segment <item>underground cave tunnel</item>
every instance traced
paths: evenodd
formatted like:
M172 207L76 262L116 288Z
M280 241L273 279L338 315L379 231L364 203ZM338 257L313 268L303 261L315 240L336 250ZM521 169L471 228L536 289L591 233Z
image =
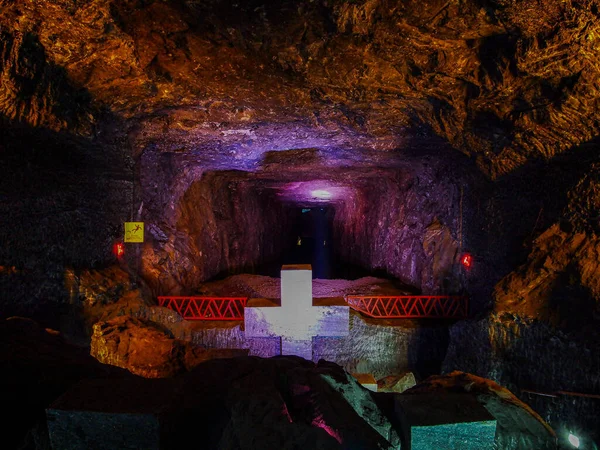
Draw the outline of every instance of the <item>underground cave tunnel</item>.
M0 371L0 393L9 412L1 447L24 449L183 449L191 428L206 449L268 450L282 448L372 449L393 448L595 449L600 441L597 419L600 412L600 181L598 96L600 16L597 0L484 1L302 0L262 1L0 0ZM144 231L138 242L126 242L126 222Z
M469 168L461 167L460 162L441 160L439 155L393 156L389 167L374 167L369 163L361 163L354 167L330 167L344 164L315 149L271 151L260 168L256 172L236 171L208 171L191 182L179 200L165 199L174 210L174 219L163 213L159 220L166 225L149 228L149 243L144 247L141 264L145 279L156 290L155 294L191 294L202 282L238 273L277 275L282 264L312 264L314 278L355 278L378 273L402 282L416 292L456 294L464 290L460 280L465 274L458 261L463 251L463 215L470 210L469 199L464 199L470 183ZM151 205L153 200L151 193L145 197L144 205ZM171 195L162 186L162 195Z

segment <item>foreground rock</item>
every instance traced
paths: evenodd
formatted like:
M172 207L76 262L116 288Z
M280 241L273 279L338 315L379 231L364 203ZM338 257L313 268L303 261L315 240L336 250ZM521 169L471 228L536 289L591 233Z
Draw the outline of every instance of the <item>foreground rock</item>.
M442 376L433 376L407 391L406 394L418 394L435 393L441 395L447 392L468 392L474 394L497 421L496 447L504 450L551 449L556 448L556 434L542 419L539 415L505 388L490 380L461 372L453 372Z
M597 419L600 409L598 401L590 397L581 396L559 395L554 398L546 396L561 391L597 395L600 378L597 368L600 363L597 350L600 345L599 339L584 326L576 332L557 329L549 323L539 320L527 319L505 313L492 315L476 321L464 321L456 324L450 328L450 343L442 371L447 372L458 370L491 379L515 393L533 407L555 428L566 427L580 430L591 439L599 440ZM528 391L534 391L545 395L531 395Z
M377 392L386 392L401 393L415 386L416 384L416 380L414 374L411 372L407 372L402 374L394 376L394 375L387 376L377 381Z
M402 437L393 406L393 394L375 394L361 387L352 376L337 365L321 361L317 364L295 357L276 357L272 358L244 357L206 361L189 371L172 378L144 379L120 369L100 364L81 349L66 344L57 334L44 330L29 320L12 319L0 323L2 361L9 382L1 385L2 395L13 414L8 417L10 428L4 439L10 449L18 446L28 429L35 428L24 448L58 448L65 450L80 448L112 449L116 448L179 449L189 445L190 433L207 449L263 450L269 448L312 449L396 449ZM519 425L507 421L506 417L534 417L525 405L504 399L511 394L500 388L503 400L495 403L485 397L489 392L472 388L475 384L488 386L490 382L459 374L455 379L466 379L464 383L431 381L411 389L412 395L433 390L443 396L445 392L470 386L499 423L503 422L510 436L523 440L522 433L531 434L532 424L525 430ZM46 431L44 409L50 419Z
M2 442L3 448L11 449L16 447L23 439L26 432L38 423L44 423L44 409L60 395L80 380L101 377L126 377L131 376L127 371L100 363L89 355L88 349L76 347L67 343L58 333L41 327L32 320L16 317L0 321L0 362L1 372L0 395L4 407Z
M483 442L482 437L469 436L480 422L486 428L502 424L493 444L495 433L492 427L491 444L503 449L522 448L513 443L544 444L526 448L552 449L553 432L524 404L515 399L510 392L486 380L459 373L433 378L404 394L374 394L363 388L339 366L323 361L315 364L297 357L278 357L270 358L243 357L209 361L176 378L156 380L149 379L134 383L127 380L100 380L80 383L56 401L49 409L51 441L61 443L63 450L76 449L83 441L97 449L109 449L117 443L128 448L160 449L183 448L189 443L191 429L203 448L253 450L276 449L400 449L402 440L406 441L406 404L429 416L428 403L433 397L441 404L454 404L453 408L462 408L463 423L453 425L450 429L460 428L464 439ZM444 448L465 448L451 444L453 431L444 431L446 419L441 418L439 440ZM119 438L103 434L108 427L123 430ZM405 405L401 415L394 407L394 403ZM437 419L428 425L436 430ZM78 436L72 433L74 426L80 430ZM130 430L133 420L139 429ZM478 408L479 412L473 416L469 411Z

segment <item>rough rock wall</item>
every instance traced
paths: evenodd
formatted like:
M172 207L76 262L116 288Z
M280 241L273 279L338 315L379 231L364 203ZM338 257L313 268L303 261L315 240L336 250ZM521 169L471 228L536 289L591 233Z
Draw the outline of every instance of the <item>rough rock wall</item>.
M597 429L598 402L594 399L576 396L560 395L554 399L533 395L523 394L520 390L530 390L547 393L562 391L596 395L600 394L600 363L598 329L600 314L600 281L598 227L597 217L600 206L598 194L598 164L590 164L579 181L570 180L568 190L560 197L555 197L560 205L566 203L562 211L550 217L558 221L539 233L530 245L530 253L520 265L497 283L492 294L494 312L478 320L459 323L450 329L450 343L443 371L462 370L492 379L512 390L529 403L553 426L580 429L582 436L589 435L598 442L600 438ZM565 183L558 178L555 183Z
M203 177L192 184L175 206L176 224L159 229L156 224L149 223L151 239L144 248L143 258L143 276L157 294L194 291L200 283L220 274L251 271L259 265L268 263L277 258L289 244L292 217L286 213L285 207L254 183L232 179L227 173L206 173Z
M579 181L574 183L563 197L567 197L567 203L562 212L553 219L558 220L542 232L531 243L530 252L525 261L514 270L497 283L493 292L494 308L497 313L506 312L523 318L542 320L566 330L578 330L593 328L600 316L600 267L599 262L600 246L598 216L600 209L600 167L597 163L591 165Z
M590 331L579 333L566 333L540 321L521 319L517 316L494 314L487 318L476 321L459 323L450 328L450 343L443 367L443 373L460 370L491 379L506 387L532 406L549 424L557 429L567 428L580 429L583 435L590 436L598 442L597 418L600 411L597 400L581 397L563 396L553 399L521 393L522 388L549 394L561 391L597 394L600 390L600 356L597 351L600 342Z
M86 90L76 86L68 77L64 69L48 59L44 47L35 33L28 31L18 31L12 34L2 29L0 33L0 112L0 119L56 131L67 130L74 134L91 134L95 120L94 114L98 112L91 106L91 97Z
M22 2L1 1L0 23L15 40L30 33L44 48L50 63L64 69L68 77L110 109L140 120L155 120L157 110L175 118L180 107L210 106L225 100L232 111L238 110L237 124L253 119L258 124L277 109L322 123L331 122L378 137L414 124L422 124L475 158L482 170L492 177L508 173L536 159L547 159L595 136L598 132L598 2L594 0L492 1L465 1L323 0L305 3L250 1L241 3L172 1L120 2L97 0L88 2L27 0ZM182 126L168 126L171 135L194 135L199 131Z
M372 373L377 380L389 375L395 375L408 371L414 372L419 379L438 373L445 355L448 342L448 336L447 327L429 326L422 324L413 327L407 326L389 326L370 322L362 317L357 313L351 310L350 319L350 333L348 337L336 338L317 337L313 339L313 358L316 362L320 359L333 361L342 366L348 371L354 373Z
M11 270L0 270L0 315L33 315L45 325L59 328L63 316L69 314L68 295L64 283L65 270L74 267L102 267L116 262L112 250L113 243L124 235L122 222L129 219L133 184L130 161L119 135L111 126L101 127L101 131L111 135L111 139L103 143L61 132L57 132L23 125L12 128L0 126L3 137L0 141L0 166L3 174L0 178L0 217L0 266Z
M494 292L494 307L497 312L506 311L521 317L545 320L559 326L571 328L585 326L592 318L600 319L600 239L594 233L574 232L568 233L556 223L537 238L527 262L501 280L497 285Z
M407 134L425 139L437 134L473 158L484 173L493 177L511 172L536 160L545 160L597 135L597 0L545 0L532 5L517 1L399 2L390 0L290 2L170 2L56 1L27 0L22 2L2 1L0 13L2 57L1 114L16 122L86 134L100 118L97 108L130 118L126 131L136 155L154 147L187 155L189 171L204 170L203 162L246 168L261 160L263 151L317 145L335 161L337 148L348 148L353 160L364 160L368 150L389 150L405 146ZM417 263L403 262L401 270L384 263L382 268L427 288ZM406 247L421 252L414 239L406 239ZM160 210L162 202L144 206ZM172 185L159 184L159 189L171 190ZM197 156L201 161L194 170L192 162Z
M367 268L384 272L420 289L425 293L458 293L461 289L461 270L459 265L461 190L460 182L456 182L451 171L441 174L438 168L422 163L415 163L409 172L400 172L392 176L384 176L374 179L358 191L358 195L342 203L336 208L333 223L335 245L340 259ZM467 201L469 194L465 184Z
M45 325L60 328L70 321L73 313L63 281L65 270L74 267L98 267L115 262L111 244L122 235L122 222L128 218L134 182L129 150L121 121L96 103L87 89L75 80L56 57L56 49L49 45L48 35L40 37L39 29L25 17L33 3L2 2L0 6L1 25L0 40L0 207L0 273L0 316L19 314L35 317ZM65 24L56 23L66 34L71 32ZM63 47L60 51L70 52Z

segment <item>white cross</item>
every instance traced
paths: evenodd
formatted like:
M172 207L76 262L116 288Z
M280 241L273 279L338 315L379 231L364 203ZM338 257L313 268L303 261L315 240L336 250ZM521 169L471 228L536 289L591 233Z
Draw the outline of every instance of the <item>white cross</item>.
M312 336L319 336L339 337L348 335L349 323L349 309L348 305L318 306L313 306L312 289L312 269L310 265L284 265L281 271L281 307L254 307L250 305L245 308L245 334L247 338L266 337L281 337L281 355L296 355L312 361Z

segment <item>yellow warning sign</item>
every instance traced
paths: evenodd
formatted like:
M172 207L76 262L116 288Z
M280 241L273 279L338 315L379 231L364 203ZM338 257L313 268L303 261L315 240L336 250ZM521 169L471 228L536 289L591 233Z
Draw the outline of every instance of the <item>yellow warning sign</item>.
M144 222L125 222L125 233L124 242L135 243L140 243L144 242Z

